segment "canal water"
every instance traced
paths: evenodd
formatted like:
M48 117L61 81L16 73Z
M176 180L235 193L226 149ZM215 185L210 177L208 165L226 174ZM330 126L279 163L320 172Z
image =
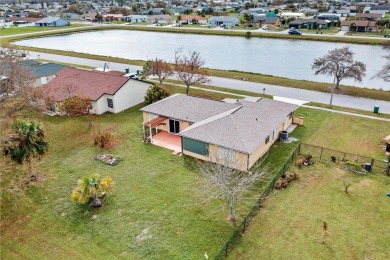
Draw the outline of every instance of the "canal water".
M349 46L355 54L355 59L364 62L367 67L367 74L362 82L358 82L348 79L343 80L341 84L377 89L390 90L390 84L378 79L371 79L384 64L386 60L382 57L387 52L379 46L351 44L278 39L251 38L228 36L218 36L138 31L118 30L101 31L87 32L31 39L15 42L19 45L69 51L107 56L118 57L135 60L145 60L157 57L172 62L175 50L182 48L184 52L191 51L199 51L206 61L205 67L219 69L244 71L279 76L289 78L333 83L333 78L322 75L316 76L311 68L314 59L325 55L331 49Z

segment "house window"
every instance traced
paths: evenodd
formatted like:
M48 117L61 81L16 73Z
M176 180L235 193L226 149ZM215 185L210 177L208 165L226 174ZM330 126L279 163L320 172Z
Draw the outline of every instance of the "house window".
M270 139L270 136L268 136L265 140L265 144L268 144Z
M172 133L179 133L180 131L180 122L176 120L169 119L169 132Z
M107 104L109 108L113 108L113 99L107 98Z
M184 150L201 155L208 156L209 154L209 145L206 143L199 141L183 137L182 140L183 150Z
M273 136L272 140L276 140L274 139L277 138L277 131L278 127L276 128L275 128L273 132Z
M219 159L224 161L233 162L235 161L235 152L232 150L220 147L219 148Z

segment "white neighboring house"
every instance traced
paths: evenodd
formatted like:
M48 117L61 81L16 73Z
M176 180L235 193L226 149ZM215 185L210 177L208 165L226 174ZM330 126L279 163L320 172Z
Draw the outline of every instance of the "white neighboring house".
M117 113L143 102L147 89L153 84L148 82L128 78L123 76L123 73L114 71L104 72L86 70L68 67L66 67L57 73L56 77L45 86L47 96L53 98L56 105L52 108L57 112L59 103L72 96L78 96L91 99L92 107L89 113L98 114L102 114L106 112Z
M303 13L286 12L285 12L283 13L281 13L280 16L281 18L285 18L286 19L291 18L300 19L305 18L305 14Z

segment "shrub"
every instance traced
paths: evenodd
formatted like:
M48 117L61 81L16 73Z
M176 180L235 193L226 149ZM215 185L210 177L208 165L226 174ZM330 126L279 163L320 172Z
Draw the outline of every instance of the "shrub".
M158 101L163 99L169 96L169 93L167 89L163 87L155 85L152 85L147 91L145 97L145 103L150 104L151 104Z
M113 182L111 178L107 177L100 179L98 175L91 177L86 177L82 179L77 181L77 187L72 191L71 198L72 202L75 202L81 204L88 204L93 207L99 207L102 205L102 201L105 197L107 192L112 190L113 186Z
M99 132L95 134L94 139L94 144L97 146L101 148L108 148L112 146L113 145L114 137L111 133L105 130L101 131L99 129Z

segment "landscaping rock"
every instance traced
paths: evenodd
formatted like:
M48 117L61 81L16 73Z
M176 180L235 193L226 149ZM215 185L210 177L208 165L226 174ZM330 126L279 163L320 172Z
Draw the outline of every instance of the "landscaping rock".
M136 241L139 242L143 241L144 240L152 238L152 236L150 235L148 235L149 230L150 229L146 228L145 229L144 228L140 234L136 236Z
M119 159L110 154L103 153L99 155L95 158L98 160L106 164L113 166L118 164L119 160Z

